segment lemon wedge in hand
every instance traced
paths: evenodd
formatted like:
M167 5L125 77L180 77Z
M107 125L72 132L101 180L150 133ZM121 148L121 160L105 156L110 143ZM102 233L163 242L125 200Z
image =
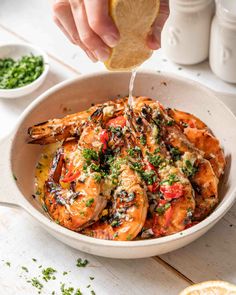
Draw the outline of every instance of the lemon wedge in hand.
M110 58L105 62L105 66L110 70L129 70L134 68L141 64L152 55L152 50L147 47L146 40L149 32L158 14L160 5L160 0L110 0L110 14L116 25L120 33L120 41L116 47L112 48Z

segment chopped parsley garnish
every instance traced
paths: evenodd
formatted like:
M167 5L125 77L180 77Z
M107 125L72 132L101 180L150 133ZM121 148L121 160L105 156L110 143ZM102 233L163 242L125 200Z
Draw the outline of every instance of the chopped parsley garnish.
M24 56L20 59L15 61L11 58L0 59L0 89L12 89L22 87L27 85L31 83L37 79L42 73L44 69L44 64L42 56L38 56L28 55L29 56Z
M155 211L159 214L157 215L161 215L160 216L164 214L166 211L167 210L171 207L171 204L170 203L166 203L165 205L157 207Z
M63 283L61 286L61 294L64 295L73 295L74 289L73 287L65 288L65 284Z
M159 164L162 164L164 160L163 159L160 155L153 155L149 153L148 154L148 162L152 164L152 165L157 168L161 165Z
M156 148L154 151L154 154L158 154L160 152L160 148Z
M96 182L99 183L101 182L102 176L100 173L97 173L93 174L93 177Z
M123 133L122 132L122 127L119 126L117 127L110 126L109 129L110 133L111 131L113 135L118 137L118 138L122 137Z
M154 170L146 171L145 172L143 164L139 162L134 162L136 163L130 163L130 168L138 172L143 180L149 185L151 185L157 181L157 176L155 171Z
M23 266L21 267L22 269L23 270L28 273L29 271L27 267Z
M173 126L174 124L174 120L170 120L168 121L167 121L166 125L169 126Z
M16 182L17 180L17 176L16 178L15 174L13 174L13 177Z
M161 184L166 184L170 185L170 186L179 181L179 179L176 174L170 174L167 179L161 182Z
M11 263L7 261L6 264L9 268L11 265Z
M63 272L63 276L67 275L69 273L65 271Z
M148 185L151 185L157 181L157 176L155 172L156 171L150 170L152 171L145 171L141 173L141 176Z
M92 198L86 201L86 207L91 207L94 202L94 198Z
M86 161L87 164L91 164L92 161L98 161L99 157L98 153L95 151L91 149L85 148L84 150L83 148L82 155Z
M101 169L100 165L93 163L92 163L90 167L91 167L92 170L96 172L100 172L101 170Z
M33 286L39 290L41 291L43 287L43 284L35 277L33 278L32 278L30 282L31 282L32 286Z
M125 163L124 159L120 159L116 161L110 166L110 170L111 172L110 177L112 181L112 184L117 185L118 183L118 177L120 174L121 164Z
M96 295L96 294L92 289L91 291L91 295Z
M140 138L140 142L143 146L146 145L146 139L145 135L141 135Z
M127 151L129 156L133 157L140 156L141 152L141 149L137 146L136 146L133 148L128 149L128 151Z
M37 259L33 258L32 257L32 261L37 262Z
M181 154L180 150L176 147L171 147L169 151L171 156L174 161L176 161L180 160L181 156Z
M93 279L95 278L90 276L89 279L91 280L95 280Z
M143 171L143 165L139 162L132 162L134 163L130 163L130 165L131 169L132 169L140 173L144 172Z
M43 280L47 281L46 282L52 279L52 280L56 280L55 279L54 273L56 273L56 270L50 267L49 268L43 269L42 272L43 276Z
M113 220L111 223L112 228L113 227L116 227L120 225L120 224L119 220Z
M193 164L188 160L186 160L184 164L185 164L183 168L182 169L183 173L188 177L191 177L195 175L198 169L196 169L198 168L193 166L195 165L191 165Z
M185 128L187 128L189 125L185 122L181 122L181 125Z
M79 258L78 257L76 266L79 267L86 267L89 263L90 262L86 259L82 260L83 259Z

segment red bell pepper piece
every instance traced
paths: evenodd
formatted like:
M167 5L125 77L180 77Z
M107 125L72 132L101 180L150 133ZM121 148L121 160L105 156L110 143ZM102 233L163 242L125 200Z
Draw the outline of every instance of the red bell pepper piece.
M124 128L122 127L126 126L126 120L124 116L119 116L117 117L112 119L108 121L107 125L106 123L107 127L120 127Z
M64 175L64 177L61 181L66 183L67 182L71 182L77 178L80 174L80 171L78 171L74 173L74 166L72 161L69 166L68 172Z
M176 199L182 197L184 192L183 189L183 185L180 183L175 183L172 185L162 185L160 186L160 190L163 194L166 199Z
M65 183L74 181L80 174L80 171L78 171L73 174L69 176L63 178L65 179L61 180L61 181Z
M158 182L156 182L151 185L149 185L147 186L149 191L152 193L158 192L157 191L159 186Z
M105 152L107 148L107 144L109 140L109 136L107 130L103 130L100 135L100 141L101 141L103 145L102 150L102 152Z

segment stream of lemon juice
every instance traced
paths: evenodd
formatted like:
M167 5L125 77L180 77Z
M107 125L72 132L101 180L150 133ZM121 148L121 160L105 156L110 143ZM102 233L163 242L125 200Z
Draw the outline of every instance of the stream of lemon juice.
M129 85L129 91L128 104L131 109L133 106L134 99L133 94L134 84L138 69L139 68L134 68L131 73L131 77Z

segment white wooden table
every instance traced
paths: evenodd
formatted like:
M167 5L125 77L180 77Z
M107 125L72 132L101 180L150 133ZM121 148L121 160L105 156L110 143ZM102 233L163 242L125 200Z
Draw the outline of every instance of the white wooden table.
M96 294L111 294L115 295L126 294L161 294L177 295L180 290L193 283L205 280L221 279L236 283L236 206L234 206L226 216L211 230L204 236L192 244L177 251L158 257L136 260L114 260L91 256L72 249L53 238L40 227L24 211L13 209L0 208L0 295L7 294L29 295L37 294L38 290L25 281L40 274L42 267L52 267L57 270L56 279L44 284L41 294L61 294L60 287L60 282L76 288L80 288L83 294L92 294L90 290L94 290ZM40 46L50 54L50 73L47 80L41 88L31 95L17 100L8 100L0 99L0 139L9 132L14 126L19 115L29 103L45 90L61 81L84 73L98 71L104 68L102 64L92 64L82 52L75 46L68 43L64 37L57 29L51 20L50 4L48 0L0 0L0 45L9 42L27 41ZM236 86L227 84L219 80L211 73L207 62L193 67L182 67L170 63L159 50L143 67L158 71L171 71L203 83L215 90L232 94L220 96L236 114ZM76 261L78 257L89 260L88 266L84 268L76 268ZM29 273L23 270L22 266L28 267ZM32 257L38 260L33 262ZM64 271L69 273L63 276ZM94 276L94 280L89 279Z

